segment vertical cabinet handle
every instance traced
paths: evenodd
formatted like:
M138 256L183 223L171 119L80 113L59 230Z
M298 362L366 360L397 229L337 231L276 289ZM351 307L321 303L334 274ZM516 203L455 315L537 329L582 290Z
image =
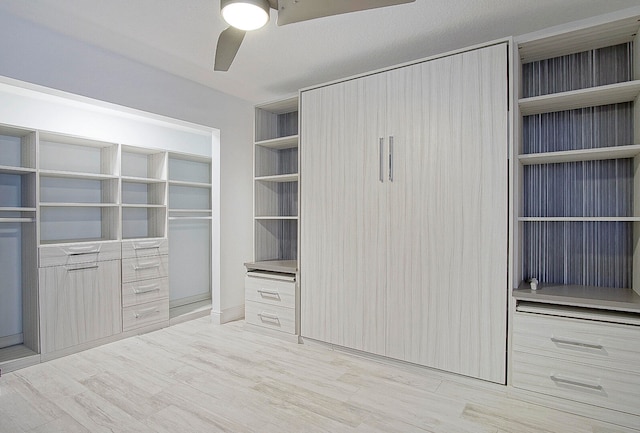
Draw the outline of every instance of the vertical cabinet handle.
M393 183L393 154L394 138L393 136L389 136L389 181Z
M380 182L384 182L384 138L380 137L382 138L379 138L379 180Z

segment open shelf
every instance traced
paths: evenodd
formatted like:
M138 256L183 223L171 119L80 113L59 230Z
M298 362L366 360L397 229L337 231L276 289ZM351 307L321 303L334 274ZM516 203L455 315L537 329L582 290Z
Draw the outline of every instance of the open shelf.
M534 165L545 164L562 163L580 161L605 160L612 159L633 158L640 155L640 145L639 144L629 145L610 147L565 151L549 152L519 155L518 159L522 165Z
M520 111L523 116L597 106L627 102L632 101L640 95L640 80L626 82L571 91L520 99L519 102Z
M293 182L298 181L299 175L296 173L292 174L286 174L278 175L264 176L256 177L255 180L265 182L282 182L280 183L289 182Z
M255 142L255 145L266 148L280 150L294 148L298 147L299 136L297 135L292 135L265 140Z
M573 285L538 284L538 289L534 291L530 289L530 284L526 282L522 282L518 288L514 292L514 297L518 300L541 303L608 310L638 313L640 313L640 296L631 289L625 288L613 288Z

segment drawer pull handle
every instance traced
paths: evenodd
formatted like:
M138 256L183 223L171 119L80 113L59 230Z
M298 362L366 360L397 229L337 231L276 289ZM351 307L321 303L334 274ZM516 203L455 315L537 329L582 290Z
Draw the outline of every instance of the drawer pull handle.
M160 247L160 243L154 242L150 242L152 243L142 243L134 244L134 250L138 250L155 249L159 249Z
M74 271L87 270L96 269L100 266L96 265L89 265L91 266L77 267L71 267L73 268L67 267L67 271L69 272Z
M263 312L258 314L262 321L270 321L275 323L279 325L280 323L280 321L277 315L270 314L268 313Z
M138 287L133 290L135 294L140 294L158 291L160 291L160 285L158 284L153 284L149 285L143 286Z
M279 293L276 291L272 291L261 289L257 290L257 292L264 297L268 297L273 298L279 300L281 300Z
M159 308L155 307L151 307L153 308L143 309L145 310L136 311L134 314L136 319L142 318L159 313L161 313L160 312Z
M552 374L550 377L552 381L557 382L555 383L565 384L582 387L594 390L603 390L602 385L594 383L589 383L588 381L584 381L575 379L565 378L555 374Z
M69 247L67 253L67 255L72 256L79 255L92 254L96 254L100 252L100 246L94 247L96 246L92 246L88 247Z
M133 267L135 271L149 269L158 268L161 266L160 263L146 263L144 264L136 265Z
M551 337L551 341L554 343L559 344L575 346L585 348L601 350L603 349L603 345L577 341L559 337Z

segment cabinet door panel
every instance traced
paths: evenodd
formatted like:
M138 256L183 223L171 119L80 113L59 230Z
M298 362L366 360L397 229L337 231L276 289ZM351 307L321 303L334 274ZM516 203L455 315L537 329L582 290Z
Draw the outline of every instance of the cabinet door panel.
M42 353L52 352L119 333L122 329L120 282L120 260L42 268L39 272L41 297L40 297Z
M507 120L506 46L500 45L444 58L393 71L389 74L388 131L394 138L394 179L389 188L389 255L387 282L387 355L396 358L466 375L503 383L505 379L507 268Z
M386 252L386 209L384 185L380 180L380 138L384 137L384 111L385 83L384 76L376 75L305 92L302 96L301 181L301 331L303 336L374 353L384 353L384 299Z

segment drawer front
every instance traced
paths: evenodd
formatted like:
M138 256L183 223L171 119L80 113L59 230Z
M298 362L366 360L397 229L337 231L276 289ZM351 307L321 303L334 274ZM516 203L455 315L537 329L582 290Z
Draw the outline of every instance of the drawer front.
M555 317L523 313L515 313L514 325L513 350L541 355L608 368L615 368L640 374L640 327L629 325L620 325L576 319Z
M167 277L168 275L168 255L163 255L159 256L155 256L136 258L122 259L122 279L123 283L151 279Z
M247 301L259 302L272 305L278 305L290 308L295 308L295 293L296 287L294 282L281 281L247 276L245 279L245 297Z
M122 284L122 306L125 307L148 302L156 301L161 299L168 298L169 294L169 283L168 278L163 278L138 281Z
M123 309L122 313L123 327L124 332L136 329L141 327L169 321L169 300L167 299L158 301L145 303L127 307Z
M640 415L640 374L610 369L521 352L513 352L513 370L512 379L514 387L575 401L633 414Z
M122 241L122 258L131 258L151 256L164 255L168 254L168 238L158 238L155 239L126 240Z
M77 243L39 246L39 267L44 267L70 265L82 263L87 263L100 261L117 260L121 258L121 251L120 242L96 242L92 243Z
M274 305L270 305L251 301L246 301L245 306L245 319L247 323L254 325L277 330L291 334L295 334L295 310L293 309Z

